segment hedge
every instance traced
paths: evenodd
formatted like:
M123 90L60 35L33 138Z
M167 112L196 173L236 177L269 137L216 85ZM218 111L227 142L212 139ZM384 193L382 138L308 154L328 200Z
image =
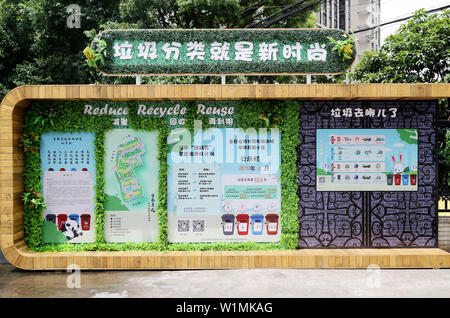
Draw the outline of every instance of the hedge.
M350 37L343 31L336 29L250 29L210 30L108 30L99 34L97 39L105 41L107 54L105 58L104 64L96 63L99 70L107 74L120 74L124 75L141 74L249 74L253 73L262 74L276 74L280 73L303 74L319 74L342 73L351 66L356 55L353 48L353 54L351 59L343 60L336 50L332 50L334 46L327 37L337 40L346 40ZM114 57L113 45L115 41L127 41L136 45L141 42L156 42L159 49L163 42L173 42L186 43L190 41L200 41L204 43L223 42L230 42L230 55L234 50L233 43L239 41L252 41L254 45L253 61L214 61L209 58L210 52L205 48L205 57L203 61L189 59L185 57L185 48L180 48L180 58L177 62L172 60L168 62L161 56L162 51L155 60L131 60L134 65L130 64L129 60L120 60ZM281 44L294 44L298 41L303 46L302 51L303 58L300 62L295 59L283 60L282 55L282 46L278 48L278 61L255 61L258 44L262 42L268 43L272 41L276 41ZM306 50L314 43L326 44L327 56L327 61L307 61L306 56ZM134 47L134 58L136 58L138 50Z

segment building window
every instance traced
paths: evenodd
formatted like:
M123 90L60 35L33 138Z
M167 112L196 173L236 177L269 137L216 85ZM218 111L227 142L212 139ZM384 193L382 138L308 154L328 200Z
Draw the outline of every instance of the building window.
M333 10L332 6L332 0L327 2L329 2L329 3L328 19L327 26L331 28L332 26L332 17L333 15L332 8Z
M351 0L347 0L347 6L348 10L347 17L348 18L347 25L349 31L351 28Z
M339 29L344 30L346 30L346 16L345 3L347 1L343 0L339 0Z
M321 22L323 25L327 25L327 11L328 7L327 5L327 1L324 1L323 4L322 13Z
M338 26L338 13L339 15L338 8L338 0L334 0L333 3L333 28L337 28Z

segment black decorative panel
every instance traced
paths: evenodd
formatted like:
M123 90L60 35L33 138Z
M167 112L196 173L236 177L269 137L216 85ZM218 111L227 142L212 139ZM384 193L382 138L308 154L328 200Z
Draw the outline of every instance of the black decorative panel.
M436 141L436 119L437 103L428 101L415 101L337 102L300 102L300 124L298 154L299 194L299 248L383 247L435 247L437 242L436 209L437 189L436 185L437 161L435 149ZM418 192L316 192L316 129L332 129L334 128L418 128L419 137L418 184ZM365 115L367 110L375 112L376 116L350 117L331 117L332 109L342 108L363 108ZM392 109L396 109L394 117Z
M300 104L300 129L299 133L300 143L298 148L299 182L299 219L300 223L299 238L299 247L358 247L363 246L363 230L364 226L363 213L363 196L361 192L316 192L316 129L337 128L363 128L363 119L354 117L335 118L331 116L331 110L335 108L344 108L349 107L362 108L362 102L305 102Z
M368 119L367 125L371 128L418 128L418 149L419 153L418 164L418 192L368 192L369 219L370 229L368 246L379 247L435 247L437 241L436 237L437 233L436 224L437 173L436 132L436 121L437 103L433 101L419 101L409 102L404 101L400 102L371 102L366 105L376 110L394 108L398 108L397 117L379 117Z

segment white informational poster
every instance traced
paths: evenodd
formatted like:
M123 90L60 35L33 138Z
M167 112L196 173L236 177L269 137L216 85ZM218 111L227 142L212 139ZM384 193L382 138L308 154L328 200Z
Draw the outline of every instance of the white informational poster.
M168 181L168 233L170 242L279 242L281 230L280 223L281 197L280 172L280 135L278 129L245 131L238 128L213 128L205 131L191 132L185 130L173 131L169 138L169 147L168 162L169 166Z
M95 222L94 218L95 198L95 182L96 174L94 145L95 137L94 133L88 132L78 132L74 133L62 132L49 132L41 135L41 144L40 151L42 175L41 180L43 196L48 208L43 209L43 243L90 243L95 241Z

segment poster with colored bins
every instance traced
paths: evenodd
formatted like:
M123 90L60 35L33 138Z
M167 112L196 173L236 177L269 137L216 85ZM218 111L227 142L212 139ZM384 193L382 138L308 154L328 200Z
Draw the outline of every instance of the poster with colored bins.
M159 171L158 150L158 131L137 131L130 129L114 129L105 134L105 157L104 161L105 193L105 238L107 242L119 243L124 242L153 242L157 240L158 234L158 220L156 210L158 202L158 175Z
M242 242L246 241L263 242L279 242L281 230L280 223L281 195L280 174L280 134L278 129L243 130L238 128L212 128L195 132L184 129L173 130L169 136L168 173L168 236L170 242Z
M43 210L43 243L87 243L95 241L94 211L94 204L95 194L94 190L96 171L95 166L94 133L86 132L73 133L49 132L41 135L40 157L42 173L41 177L42 191L46 206Z
M316 179L317 191L418 191L418 129L317 129L317 156Z

